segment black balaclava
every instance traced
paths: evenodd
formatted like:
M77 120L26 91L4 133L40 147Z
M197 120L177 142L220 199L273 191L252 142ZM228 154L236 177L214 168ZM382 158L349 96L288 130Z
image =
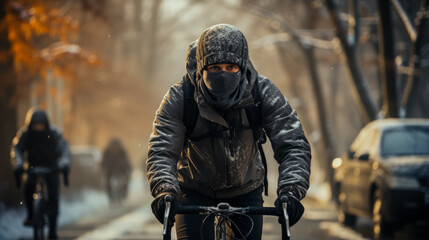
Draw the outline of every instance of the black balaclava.
M52 165L56 160L58 156L56 150L56 146L54 137L50 128L48 117L45 111L41 110L37 110L32 113L31 120L28 126L28 130L30 142L29 145L30 150L29 152L30 156L29 157L43 165ZM37 131L33 130L32 126L37 123L41 123L45 125L45 131Z
M246 86L246 78L245 74L247 70L248 50L247 42L242 32L234 26L226 24L219 24L211 27L204 31L199 39L196 53L197 61L197 84L203 95L210 105L221 112L225 112L240 101L244 93ZM206 67L213 64L221 64L223 63L239 65L240 69L239 73L217 72L207 72Z
M48 137L50 131L48 130L50 129L49 122L46 112L42 110L37 110L33 112L28 128L30 135L36 139L34 140L42 141L46 140ZM37 123L40 123L46 126L44 131L37 131L33 130L33 125Z

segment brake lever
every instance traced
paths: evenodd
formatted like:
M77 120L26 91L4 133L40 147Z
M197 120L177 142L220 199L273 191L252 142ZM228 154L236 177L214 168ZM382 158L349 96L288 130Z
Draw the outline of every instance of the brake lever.
M287 202L283 202L282 204L284 217L285 218L286 230L287 237L290 238L291 236L290 230L289 217L287 211Z
M171 206L171 197L170 195L166 195L164 199L166 207L165 208L163 223L163 235L165 236L167 233L168 226L168 222Z

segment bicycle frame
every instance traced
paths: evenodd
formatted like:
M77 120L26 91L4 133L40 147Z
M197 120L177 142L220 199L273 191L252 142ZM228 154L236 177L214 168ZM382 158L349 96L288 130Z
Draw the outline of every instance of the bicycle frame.
M45 238L44 228L46 221L45 217L46 215L45 209L47 204L46 203L47 196L46 191L46 184L43 175L53 172L48 168L37 167L39 168L32 168L30 171L31 173L36 174L36 187L34 195L33 193L34 210L33 208L34 214L34 221L33 225L34 233L34 239L37 240Z
M222 217L222 216L234 214L255 215L266 215L277 216L279 215L275 207L270 207L233 207L226 203L219 203L217 207L212 206L208 207L204 206L181 206L178 211L178 214L191 214L208 215L214 213ZM171 203L171 196L167 195L165 200L166 202L166 208L164 216L164 220L163 237L164 240L171 240L171 227L168 226L168 219L170 211ZM285 217L285 225L282 224L282 240L289 240L290 238L289 222L288 217L286 210L287 206L283 205ZM218 223L220 228L219 235L217 235L215 230L215 239L222 240L227 240L226 227L227 229L226 222L221 219ZM216 220L215 222L215 228L216 226Z

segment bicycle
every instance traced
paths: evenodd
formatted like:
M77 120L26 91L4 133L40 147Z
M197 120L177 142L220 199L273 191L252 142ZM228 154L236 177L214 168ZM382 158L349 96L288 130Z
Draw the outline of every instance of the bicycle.
M215 222L215 240L240 239L246 239L252 230L253 226L253 220L252 222L252 226L250 230L246 235L242 234L241 238L230 237L232 236L228 234L227 235L228 221L233 225L234 224L230 218L231 216L236 215L248 216L251 215L262 215L279 216L279 215L275 207L256 207L252 206L246 207L233 207L226 203L220 203L216 206L194 206L190 205L180 206L177 214L196 214L209 216L215 216L216 221ZM167 225L171 207L171 196L167 195L165 198L166 206L163 224L163 240L171 240L171 227ZM282 226L282 240L290 240L291 235L290 232L289 217L286 210L287 208L287 202L282 205L285 222ZM204 224L204 220L202 224Z
M49 201L47 192L46 188L46 184L45 180L43 176L54 172L59 171L48 167L34 167L26 171L36 175L36 187L35 192L33 195L33 202L34 206L33 211L33 235L35 240L41 240L45 239L45 233L44 229L46 225L47 212L47 208ZM68 181L68 174L63 174L64 185L68 186L69 182Z
M121 204L124 199L126 198L128 185L128 178L126 175L122 174L115 174L117 175L113 175L107 180L109 181L108 186L109 190L108 188L109 201L113 204Z

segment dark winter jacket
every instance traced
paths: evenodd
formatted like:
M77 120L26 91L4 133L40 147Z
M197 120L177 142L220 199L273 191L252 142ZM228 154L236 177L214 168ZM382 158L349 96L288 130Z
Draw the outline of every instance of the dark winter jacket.
M27 115L26 126L20 130L15 138L13 139L11 152L12 164L17 168L22 166L27 158L30 167L39 166L49 167L62 169L65 167L70 167L71 161L69 146L59 130L49 124L48 118L45 112L40 110L33 111L34 113L30 110ZM32 130L32 126L35 122L44 123L46 127L46 130L42 132L37 132ZM23 157L26 152L26 159Z
M299 120L296 113L290 106L287 100L273 83L264 76L259 75L248 59L247 64L247 81L246 90L241 101L223 116L211 108L196 86L194 96L200 113L190 138L196 138L214 129L229 132L222 137L210 137L195 141L190 140L185 142L185 126L183 122L184 96L182 81L172 86L165 96L156 114L150 139L147 166L147 173L153 197L164 191L177 191L181 188L185 188L209 197L218 198L231 198L247 193L261 186L264 179L264 169L258 149L254 139L252 129L234 131L234 126L244 125L250 126L244 108L254 103L251 91L257 80L259 85L259 94L262 101L261 105L263 128L270 140L274 151L274 157L279 164L278 194L287 193L299 199L304 197L309 186L310 166L311 153L309 144L304 134ZM188 49L187 66L188 76L194 85L198 84L195 74L197 68L194 64L195 42Z
M113 139L108 146L103 154L101 165L104 170L108 176L117 174L122 175L129 175L131 170L130 163L126 152L121 143L118 139Z

